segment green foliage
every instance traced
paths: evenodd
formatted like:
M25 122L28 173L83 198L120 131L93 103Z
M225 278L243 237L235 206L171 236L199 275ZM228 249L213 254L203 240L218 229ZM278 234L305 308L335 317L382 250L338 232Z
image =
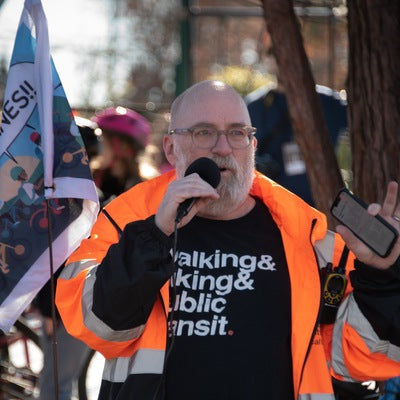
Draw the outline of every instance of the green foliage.
M248 67L236 66L224 66L220 72L210 75L207 79L218 80L222 81L233 87L240 95L244 96L248 94L258 88L267 84L276 83L276 77L272 75L265 75L258 71L252 69Z

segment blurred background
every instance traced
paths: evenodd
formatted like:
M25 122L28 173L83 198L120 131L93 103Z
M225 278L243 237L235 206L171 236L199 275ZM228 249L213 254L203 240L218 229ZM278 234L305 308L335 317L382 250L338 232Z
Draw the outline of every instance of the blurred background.
M277 70L270 38L267 32L261 2L254 0L72 0L65 2L42 0L48 22L51 52L71 106L83 116L91 116L98 110L107 106L122 105L136 110L145 115L153 124L154 137L166 129L165 113L168 109L172 100L190 84L208 78L220 78L228 82L244 95L265 84L276 80ZM347 72L347 37L346 8L344 0L296 0L293 5L300 21L304 42L316 83L340 91L344 89ZM8 67L17 27L24 0L0 0L0 107L3 99Z

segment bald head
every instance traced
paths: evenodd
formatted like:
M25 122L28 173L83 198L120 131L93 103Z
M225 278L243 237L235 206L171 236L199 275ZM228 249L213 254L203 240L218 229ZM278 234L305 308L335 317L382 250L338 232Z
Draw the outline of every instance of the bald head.
M171 112L170 129L181 128L188 128L200 123L227 124L236 124L250 125L250 117L245 103L238 93L230 86L223 82L207 80L198 83L192 86L176 98L171 107Z

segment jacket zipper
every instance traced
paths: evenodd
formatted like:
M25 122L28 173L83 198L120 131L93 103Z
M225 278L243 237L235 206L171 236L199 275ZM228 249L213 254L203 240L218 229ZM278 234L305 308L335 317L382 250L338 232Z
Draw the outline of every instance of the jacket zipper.
M322 294L322 282L320 278L320 302L316 320L313 329L308 346L304 359L301 371L299 382L297 393L300 394L300 388L304 372L305 367L309 354L311 350L312 343L316 334L319 324L320 319L322 312L323 307ZM309 239L312 246L318 270L318 274L321 279L320 273L320 269L316 252L311 239L312 233L315 226L317 220L313 218L312 222Z

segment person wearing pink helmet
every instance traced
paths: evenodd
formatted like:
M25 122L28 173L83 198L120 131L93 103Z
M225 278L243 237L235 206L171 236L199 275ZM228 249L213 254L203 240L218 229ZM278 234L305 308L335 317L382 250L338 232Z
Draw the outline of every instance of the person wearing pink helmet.
M115 107L107 108L92 118L100 130L95 134L100 134L102 141L102 149L100 155L91 165L95 182L97 186L102 192L106 202L113 197L120 194L131 187L143 180L140 174L139 165L139 156L149 143L151 128L149 121L144 117L138 113L130 109L119 106Z

